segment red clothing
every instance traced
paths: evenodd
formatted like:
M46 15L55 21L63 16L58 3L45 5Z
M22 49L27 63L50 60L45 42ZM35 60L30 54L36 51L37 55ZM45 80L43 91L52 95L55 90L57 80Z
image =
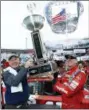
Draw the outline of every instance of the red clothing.
M6 68L10 65L8 64L10 63L6 62L4 63L3 64L3 68Z
M89 77L89 67L88 65L85 69L86 72Z
M57 79L57 81L55 85L54 86L54 90L62 94L62 108L65 109L81 109L81 108L83 109L87 107L88 108L89 108L89 106L86 106L86 103L84 107L84 104L82 102L82 100L84 96L83 91L84 85L86 82L87 77L86 73L83 72L85 71L81 71L76 67L73 68L69 71L62 77Z

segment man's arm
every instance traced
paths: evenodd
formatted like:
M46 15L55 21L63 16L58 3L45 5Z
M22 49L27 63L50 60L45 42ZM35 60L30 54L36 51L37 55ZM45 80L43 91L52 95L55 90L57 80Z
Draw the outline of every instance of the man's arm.
M27 73L28 71L28 69L30 66L31 65L29 60L25 63L24 67L22 67L16 76L7 71L3 73L3 77L4 83L5 83L10 86L18 86L18 85Z
M16 86L20 83L23 78L27 73L28 69L23 67L22 69L21 67L21 69L16 76L12 74L8 71L4 72L3 74L3 78L4 82L5 83L10 86Z
M73 95L81 89L84 85L86 81L86 73L80 72L73 80L70 84L68 83L63 83L63 84L59 82L57 82L54 86L54 90L61 93L67 95L65 96L69 96L68 97Z

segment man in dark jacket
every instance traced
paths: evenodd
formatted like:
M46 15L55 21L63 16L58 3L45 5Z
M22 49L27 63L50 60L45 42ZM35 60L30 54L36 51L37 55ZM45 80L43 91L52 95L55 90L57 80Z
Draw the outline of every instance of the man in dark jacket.
M5 98L6 104L5 109L14 109L21 108L19 109L27 108L27 101L29 96L28 91L27 77L28 69L29 65L30 67L30 63L31 62L27 61L24 67L20 67L19 64L20 66L20 58L18 56L14 55L10 56L8 60L9 60L9 64L10 66L5 69L4 70L3 76L3 80L5 84L6 88Z

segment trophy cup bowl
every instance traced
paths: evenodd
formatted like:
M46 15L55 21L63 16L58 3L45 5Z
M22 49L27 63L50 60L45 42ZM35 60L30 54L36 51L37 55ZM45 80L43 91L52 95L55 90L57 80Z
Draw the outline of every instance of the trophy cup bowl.
M45 19L43 18L45 17L41 17L43 16L36 14L32 14L34 15L26 16L28 17L24 18L23 23L24 27L31 31L39 30L43 27L43 23Z

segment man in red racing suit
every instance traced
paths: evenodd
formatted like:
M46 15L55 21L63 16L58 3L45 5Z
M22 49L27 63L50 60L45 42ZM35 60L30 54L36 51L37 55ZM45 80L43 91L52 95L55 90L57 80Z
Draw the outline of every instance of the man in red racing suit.
M89 106L86 106L86 103L85 106L82 102L82 98L84 97L83 91L84 87L85 82L86 84L87 74L83 71L79 70L78 67L77 61L74 57L72 58L73 57L69 58L66 62L66 66L70 69L69 70L64 76L60 77L59 76L54 86L54 91L56 91L62 94L62 108L65 109L80 109L89 108Z

